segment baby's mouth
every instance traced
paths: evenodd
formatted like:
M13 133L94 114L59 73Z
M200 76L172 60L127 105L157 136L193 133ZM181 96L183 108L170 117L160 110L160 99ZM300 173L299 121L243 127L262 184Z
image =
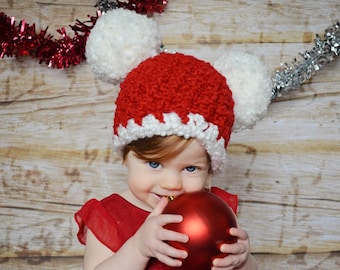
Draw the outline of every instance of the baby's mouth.
M158 200L160 200L164 197L168 199L170 201L174 200L176 196L172 195L161 195L154 193L155 197L157 197Z

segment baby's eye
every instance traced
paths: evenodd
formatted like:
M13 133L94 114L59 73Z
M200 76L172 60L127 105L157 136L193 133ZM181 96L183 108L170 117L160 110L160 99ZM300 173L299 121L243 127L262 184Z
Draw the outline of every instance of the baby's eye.
M155 169L159 167L160 165L160 163L159 162L149 161L148 164L150 167Z
M184 169L189 172L193 172L197 170L197 167L195 166L189 166Z

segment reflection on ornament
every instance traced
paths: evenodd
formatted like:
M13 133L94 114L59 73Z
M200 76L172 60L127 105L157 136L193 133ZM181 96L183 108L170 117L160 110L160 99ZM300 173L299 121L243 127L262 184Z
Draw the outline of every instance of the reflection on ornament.
M179 223L166 224L165 228L186 234L190 237L188 243L182 243L171 241L167 242L173 247L188 251L188 257L183 260L182 267L175 269L198 270L210 270L212 261L215 257L224 257L227 255L220 252L219 248L222 243L235 243L237 238L229 234L230 227L237 227L235 215L227 204L214 194L204 191L183 194L170 201L162 213L167 214L178 214L183 216L183 221Z

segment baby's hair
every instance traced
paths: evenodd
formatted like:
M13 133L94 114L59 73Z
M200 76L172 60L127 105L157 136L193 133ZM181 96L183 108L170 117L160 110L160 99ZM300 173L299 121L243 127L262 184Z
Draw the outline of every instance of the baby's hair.
M172 158L176 156L184 150L194 139L194 138L185 139L185 138L176 135L166 136L156 136L158 135L148 138L144 138L136 140L130 143L123 148L123 160L125 161L127 154L131 151L135 152L136 157L143 160L152 161L156 161L161 162ZM207 152L208 159L210 163L210 158Z

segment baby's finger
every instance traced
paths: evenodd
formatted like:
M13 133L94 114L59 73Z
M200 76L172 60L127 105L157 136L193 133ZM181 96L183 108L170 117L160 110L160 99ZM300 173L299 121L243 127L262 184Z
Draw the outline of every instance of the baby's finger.
M183 221L183 217L181 215L167 214L161 214L157 216L152 216L151 213L147 219L155 219L157 225L163 227L168 224L173 223L179 223Z
M222 253L231 254L239 254L246 253L247 251L247 247L243 244L236 243L234 244L223 244L220 246L220 250Z
M168 202L168 199L166 197L162 197L161 199L154 209L149 216L149 217L152 216L157 216L161 214L166 206L167 206Z
M217 258L213 260L213 270L214 268L215 267L223 267L223 269L233 269L237 266L241 264L241 258L238 256L229 255L223 258Z
M229 233L231 234L229 235L235 236L241 240L247 240L249 238L248 233L244 230L240 228L230 228Z
M159 261L171 267L178 267L182 265L182 261L181 260L170 257L167 256L163 254L160 254L155 256Z
M185 234L177 232L170 230L165 229L160 232L161 234L160 236L159 234L159 239L161 239L163 241L173 241L178 242L185 243L189 241L189 237Z
M177 249L171 246L164 242L161 242L163 243L159 244L155 251L155 257L157 257L158 258L163 256L170 257L173 259L184 259L188 256L187 252L183 250Z

